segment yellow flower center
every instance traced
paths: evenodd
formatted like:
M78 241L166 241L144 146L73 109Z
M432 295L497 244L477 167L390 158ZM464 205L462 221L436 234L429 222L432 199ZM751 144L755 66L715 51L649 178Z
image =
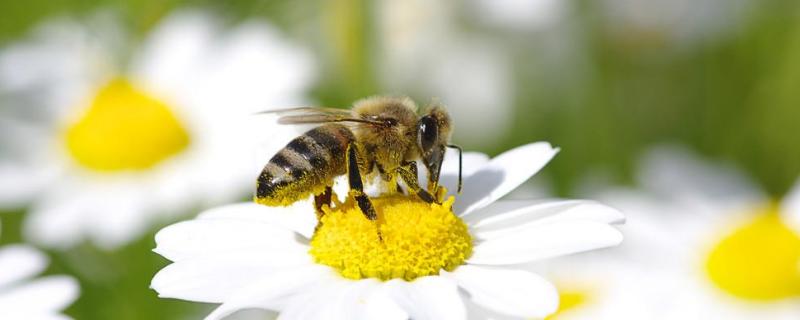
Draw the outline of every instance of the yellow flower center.
M389 195L371 199L378 215L378 221L367 220L351 197L343 204L333 209L324 207L325 213L321 220L321 224L312 238L310 253L318 263L330 266L339 271L342 276L352 279L375 278L386 280L394 278L412 280L418 277L439 274L440 270L452 271L469 257L472 251L472 239L465 224L452 212L453 196L442 204L429 204L412 197L401 195Z
M68 152L81 166L98 171L118 171L147 169L168 158L183 151L189 144L189 134L166 104L140 91L125 80L115 79L100 89L83 116L66 130L65 139Z
M558 319L560 315L567 313L572 310L578 309L587 303L590 294L589 294L588 290L573 289L565 288L559 288L559 306L556 312L546 317L545 320L553 320Z
M714 284L725 291L739 298L761 301L779 300L800 295L800 237L790 229L781 221L777 206L773 205L763 211L751 222L741 227L723 239L713 248L706 262L706 271Z

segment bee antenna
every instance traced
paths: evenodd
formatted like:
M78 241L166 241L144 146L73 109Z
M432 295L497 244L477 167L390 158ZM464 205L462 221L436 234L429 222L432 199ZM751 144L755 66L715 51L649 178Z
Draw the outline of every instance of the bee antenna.
M462 190L462 166L463 160L462 153L462 149L460 146L456 145L447 145L447 147L457 149L459 154L459 164L458 181L458 185L457 192L460 194Z

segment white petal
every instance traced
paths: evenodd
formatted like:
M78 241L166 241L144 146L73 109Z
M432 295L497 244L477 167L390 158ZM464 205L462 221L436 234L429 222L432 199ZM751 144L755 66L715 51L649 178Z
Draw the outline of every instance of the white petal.
M409 319L409 314L398 305L388 294L385 290L375 290L371 292L367 292L368 296L363 297L361 301L351 301L358 304L354 307L360 309L355 314L353 319L369 320L373 319L402 320Z
M236 219L257 221L294 231L310 240L317 222L314 212L313 204L309 201L299 201L292 205L287 207L268 207L251 202L227 205L207 210L199 215L199 219Z
M798 181L792 189L792 190L788 192L781 204L781 209L782 217L787 224L797 233L800 234L800 179Z
M115 248L139 236L146 228L152 220L153 211L146 193L147 185L143 185L141 179L121 178L111 178L76 174L64 177L39 200L31 209L30 216L25 222L25 236L31 241L48 247L65 248L87 238L94 240L97 245L106 248Z
M586 221L560 221L538 226L534 226L507 233L497 234L491 234L495 237L485 239L477 238L477 242L472 255L467 261L471 264L504 265L520 263L618 245L622 240L623 236L619 230L605 223Z
M238 291L204 319L209 320L221 319L230 314L239 310L249 308L261 308L274 310L288 299L307 290L314 290L314 287L319 285L320 281L331 275L333 271L329 268L318 265L310 265L274 273L270 276L254 282L248 287Z
M21 208L37 195L50 180L50 177L41 177L35 174L41 172L39 167L27 165L21 165L0 162L0 209L8 210L16 208Z
M439 181L441 185L447 188L448 194L453 195L457 194L459 164L457 151L452 150L448 150L441 168ZM462 181L468 178L489 162L489 157L485 154L477 152L466 152L463 154L462 173ZM420 185L423 186L427 185L427 174L420 174ZM418 172L426 172L425 166L420 166Z
M268 276L282 269L311 264L310 256L304 251L265 251L247 250L243 252L229 252L198 258L181 260L165 267L155 275L151 283L151 288L157 291L162 298L175 298L192 301L221 303L241 289L264 277Z
M489 237L490 233L503 233L559 221L591 221L612 224L624 223L625 216L619 211L594 201L584 200L543 200L530 201L526 200L508 200L497 202L483 209L466 216L464 220L483 238Z
M209 61L219 61L206 66L208 90L198 94L209 103L217 106L230 105L226 108L248 114L263 110L267 101L275 106L289 106L301 103L300 94L313 80L314 72L313 57L310 52L301 47L295 45L282 36L277 29L261 21L254 20L242 24L230 32L220 44L219 50L214 51Z
M221 111L222 116L250 114L270 106L292 106L302 102L302 91L313 82L314 66L310 52L284 39L275 28L262 22L254 21L243 23L223 35L220 25L210 16L189 12L181 12L169 17L164 25L151 40L149 54L142 57L137 69L139 78L155 90L161 89L177 97L190 111L194 108L205 107Z
M402 308L409 314L411 319L421 320L428 319L466 319L466 310L463 302L458 292L458 288L453 280L438 276L428 276L419 278L411 282L400 280L391 280L385 283L386 288L391 298Z
M0 319L25 320L69 320L73 319L64 315L54 313L46 312L26 312L22 311L18 312L14 311L0 311Z
M86 190L76 187L72 198L60 192L51 192L39 199L30 210L23 226L23 232L25 239L36 244L52 248L65 248L73 245L81 240L85 233L88 225L93 221L86 217L86 211L90 210ZM68 187L75 187L67 183Z
M328 319L354 320L359 319L365 320L376 319L389 319L404 320L409 318L408 314L393 301L388 296L382 287L383 283L375 279L366 279L355 281L347 279L340 279L345 285L332 292L334 296L327 296L328 304Z
M453 272L446 275L455 279L460 287L467 291L472 301L479 305L500 313L514 316L530 318L541 318L554 313L557 309L559 301L559 296L555 287L546 280L535 274L526 271L493 269L465 265L459 267Z
M91 30L85 25L71 19L59 18L52 19L36 28L29 39L4 48L0 56L0 86L5 91L26 97L25 99L7 100L23 106L7 105L13 107L21 107L34 114L38 112L48 113L50 119L59 118L65 108L72 107L77 97L83 94L89 81L98 79L98 71L102 71L107 62L104 54L108 48L98 44L97 38L101 32L95 29ZM37 106L32 108L31 102Z
M511 191L526 181L544 167L558 152L559 148L552 148L550 144L545 142L538 142L515 148L505 152L494 158L487 164L468 178L464 183L464 191L455 204L454 211L461 216L490 204Z
M753 182L733 167L724 163L707 163L701 158L682 147L668 146L660 146L649 151L642 160L643 165L637 178L646 189L677 199L696 198L701 197L706 201L710 201L718 203L739 205L757 203L765 198Z
M32 247L23 245L9 245L0 249L0 289L22 280L29 278L41 272L47 267L48 260L46 256Z
M146 207L146 201L136 195L135 191L125 188L126 196L108 197L106 201L95 199L92 203L94 207L86 211L86 218L91 220L86 226L86 232L94 244L104 249L112 250L132 241L143 234L150 225L153 211Z
M197 64L203 61L203 55L209 53L215 31L215 25L213 17L196 12L188 11L171 14L151 33L144 45L134 69L138 72L137 77L143 78L154 87L160 88L169 92L175 92L186 81L197 81Z
M339 199L342 202L346 201L347 195L350 189L346 175L344 175L334 178L333 182L332 191ZM368 183L365 187L365 191L369 196L371 192L377 191L371 189L380 189ZM380 176L375 178L380 179Z
M322 283L315 287L313 291L306 293L300 293L291 298L285 307L279 313L278 320L291 320L314 319L323 318L329 316L328 310L329 306L328 302L325 297L334 297L337 295L331 285Z
M505 53L496 46L480 41L434 41L438 53L429 55L427 64L421 61L417 53L410 58L416 65L408 68L425 68L421 72L427 75L413 81L429 88L432 95L440 97L446 102L456 128L455 134L458 140L468 141L474 145L483 147L496 145L499 138L505 136L513 119L511 98L514 94L510 65ZM422 11L409 4L407 11ZM432 20L442 20L438 14L432 14ZM432 31L425 27L417 27L427 33ZM448 16L447 9L443 9L442 16ZM410 70L403 70L398 74L408 74ZM419 47L420 53L428 50ZM406 30L408 26L403 26L398 29ZM487 106L491 106L491 112L487 112ZM418 23L409 21L411 25ZM399 77L396 73L391 77ZM473 76L480 74L480 78ZM448 8L447 3L443 7Z
M566 15L569 9L569 5L562 1L552 0L478 0L472 2L474 7L471 9L481 13L477 18L493 26L508 28L513 30L526 31L541 30L554 25L561 21Z
M462 156L462 173L465 178L473 174L483 167L490 160L487 154L477 152L464 152ZM448 149L445 156L444 161L440 170L441 174L457 174L459 169L458 152L452 149Z
M77 298L79 290L78 284L74 279L63 276L50 276L32 281L5 291L0 296L0 309L4 312L14 313L15 309L21 312L30 312L31 310L44 311L59 311L65 308Z
M328 320L337 319L343 315L336 313L336 308L335 304L347 286L347 280L337 277L330 277L318 282L313 289L306 292L300 292L288 301L285 308L282 308L278 318L280 320L291 320L314 319Z
M199 219L176 223L164 228L156 234L155 239L157 246L154 251L173 261L178 261L188 258L212 255L225 252L250 249L256 252L263 252L267 254L273 251L302 251L307 250L306 246L296 241L294 232L258 221L230 220L226 219Z
M227 320L272 320L277 319L278 315L277 311L253 308L249 309L241 310L230 315L225 318Z
M361 319L365 320L374 319L394 319L401 320L408 319L408 314L393 302L382 289L382 283L374 279L352 280L339 277L334 277L321 281L320 285L311 290L292 299L288 305L280 314L280 319L311 319L342 320Z
M476 303L468 299L465 303L467 310L468 316L467 320L519 320L519 317L514 317L501 314L495 311L476 304Z
M39 194L58 176L60 169L58 165L43 148L49 141L44 136L51 132L43 133L41 129L20 123L20 119L0 119L0 149L5 153L4 158L0 160L0 209L9 209L20 208L27 204Z

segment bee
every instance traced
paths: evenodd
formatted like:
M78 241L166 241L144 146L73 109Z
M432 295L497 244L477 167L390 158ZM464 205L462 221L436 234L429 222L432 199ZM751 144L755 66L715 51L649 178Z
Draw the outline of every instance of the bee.
M313 195L318 218L322 218L324 205L330 206L334 179L339 176L347 175L350 192L363 214L370 220L377 220L377 214L369 198L364 192L364 180L372 181L377 174L394 192L404 192L398 183L398 176L404 181L410 193L429 203L436 202L439 189L438 181L446 147L454 148L459 151L458 191L461 191L461 148L449 143L453 126L451 119L444 107L435 103L420 111L410 98L402 98L378 96L360 100L354 103L351 110L328 108L304 107L264 112L283 114L277 121L281 124L318 124L320 125L293 139L270 159L258 177L254 200L258 203L269 206L286 206ZM428 172L426 189L419 186L416 160L421 160Z

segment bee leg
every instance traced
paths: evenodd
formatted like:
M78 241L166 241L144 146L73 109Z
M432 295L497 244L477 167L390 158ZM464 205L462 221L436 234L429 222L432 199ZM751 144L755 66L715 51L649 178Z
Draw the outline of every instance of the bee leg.
M384 169L380 164L377 164L377 168L380 174L383 181L387 184L387 188L389 188L389 191L395 193L405 194L405 193L396 176L394 172L389 172Z
M322 208L324 205L328 205L330 207L332 195L332 188L329 186L327 186L324 192L318 195L314 195L314 201L318 222L320 222L324 214Z
M357 202L360 209L369 220L377 220L377 214L370 200L363 190L363 184L361 178L360 170L358 164L356 149L354 144L349 144L347 158L348 166L348 180L350 189L350 193L354 195L354 197Z
M353 195L358 204L358 205L362 212L370 221L377 221L377 214L370 200L363 190L363 185L361 177L355 145L351 143L348 146L347 158L348 168L348 179L350 190L349 192ZM383 242L382 234L376 223L376 230L379 240Z
M436 202L436 199L427 191L419 186L418 179L418 173L416 163L411 161L407 161L403 163L397 169L397 170L403 179L410 190L412 192L418 196L422 200L428 203Z

